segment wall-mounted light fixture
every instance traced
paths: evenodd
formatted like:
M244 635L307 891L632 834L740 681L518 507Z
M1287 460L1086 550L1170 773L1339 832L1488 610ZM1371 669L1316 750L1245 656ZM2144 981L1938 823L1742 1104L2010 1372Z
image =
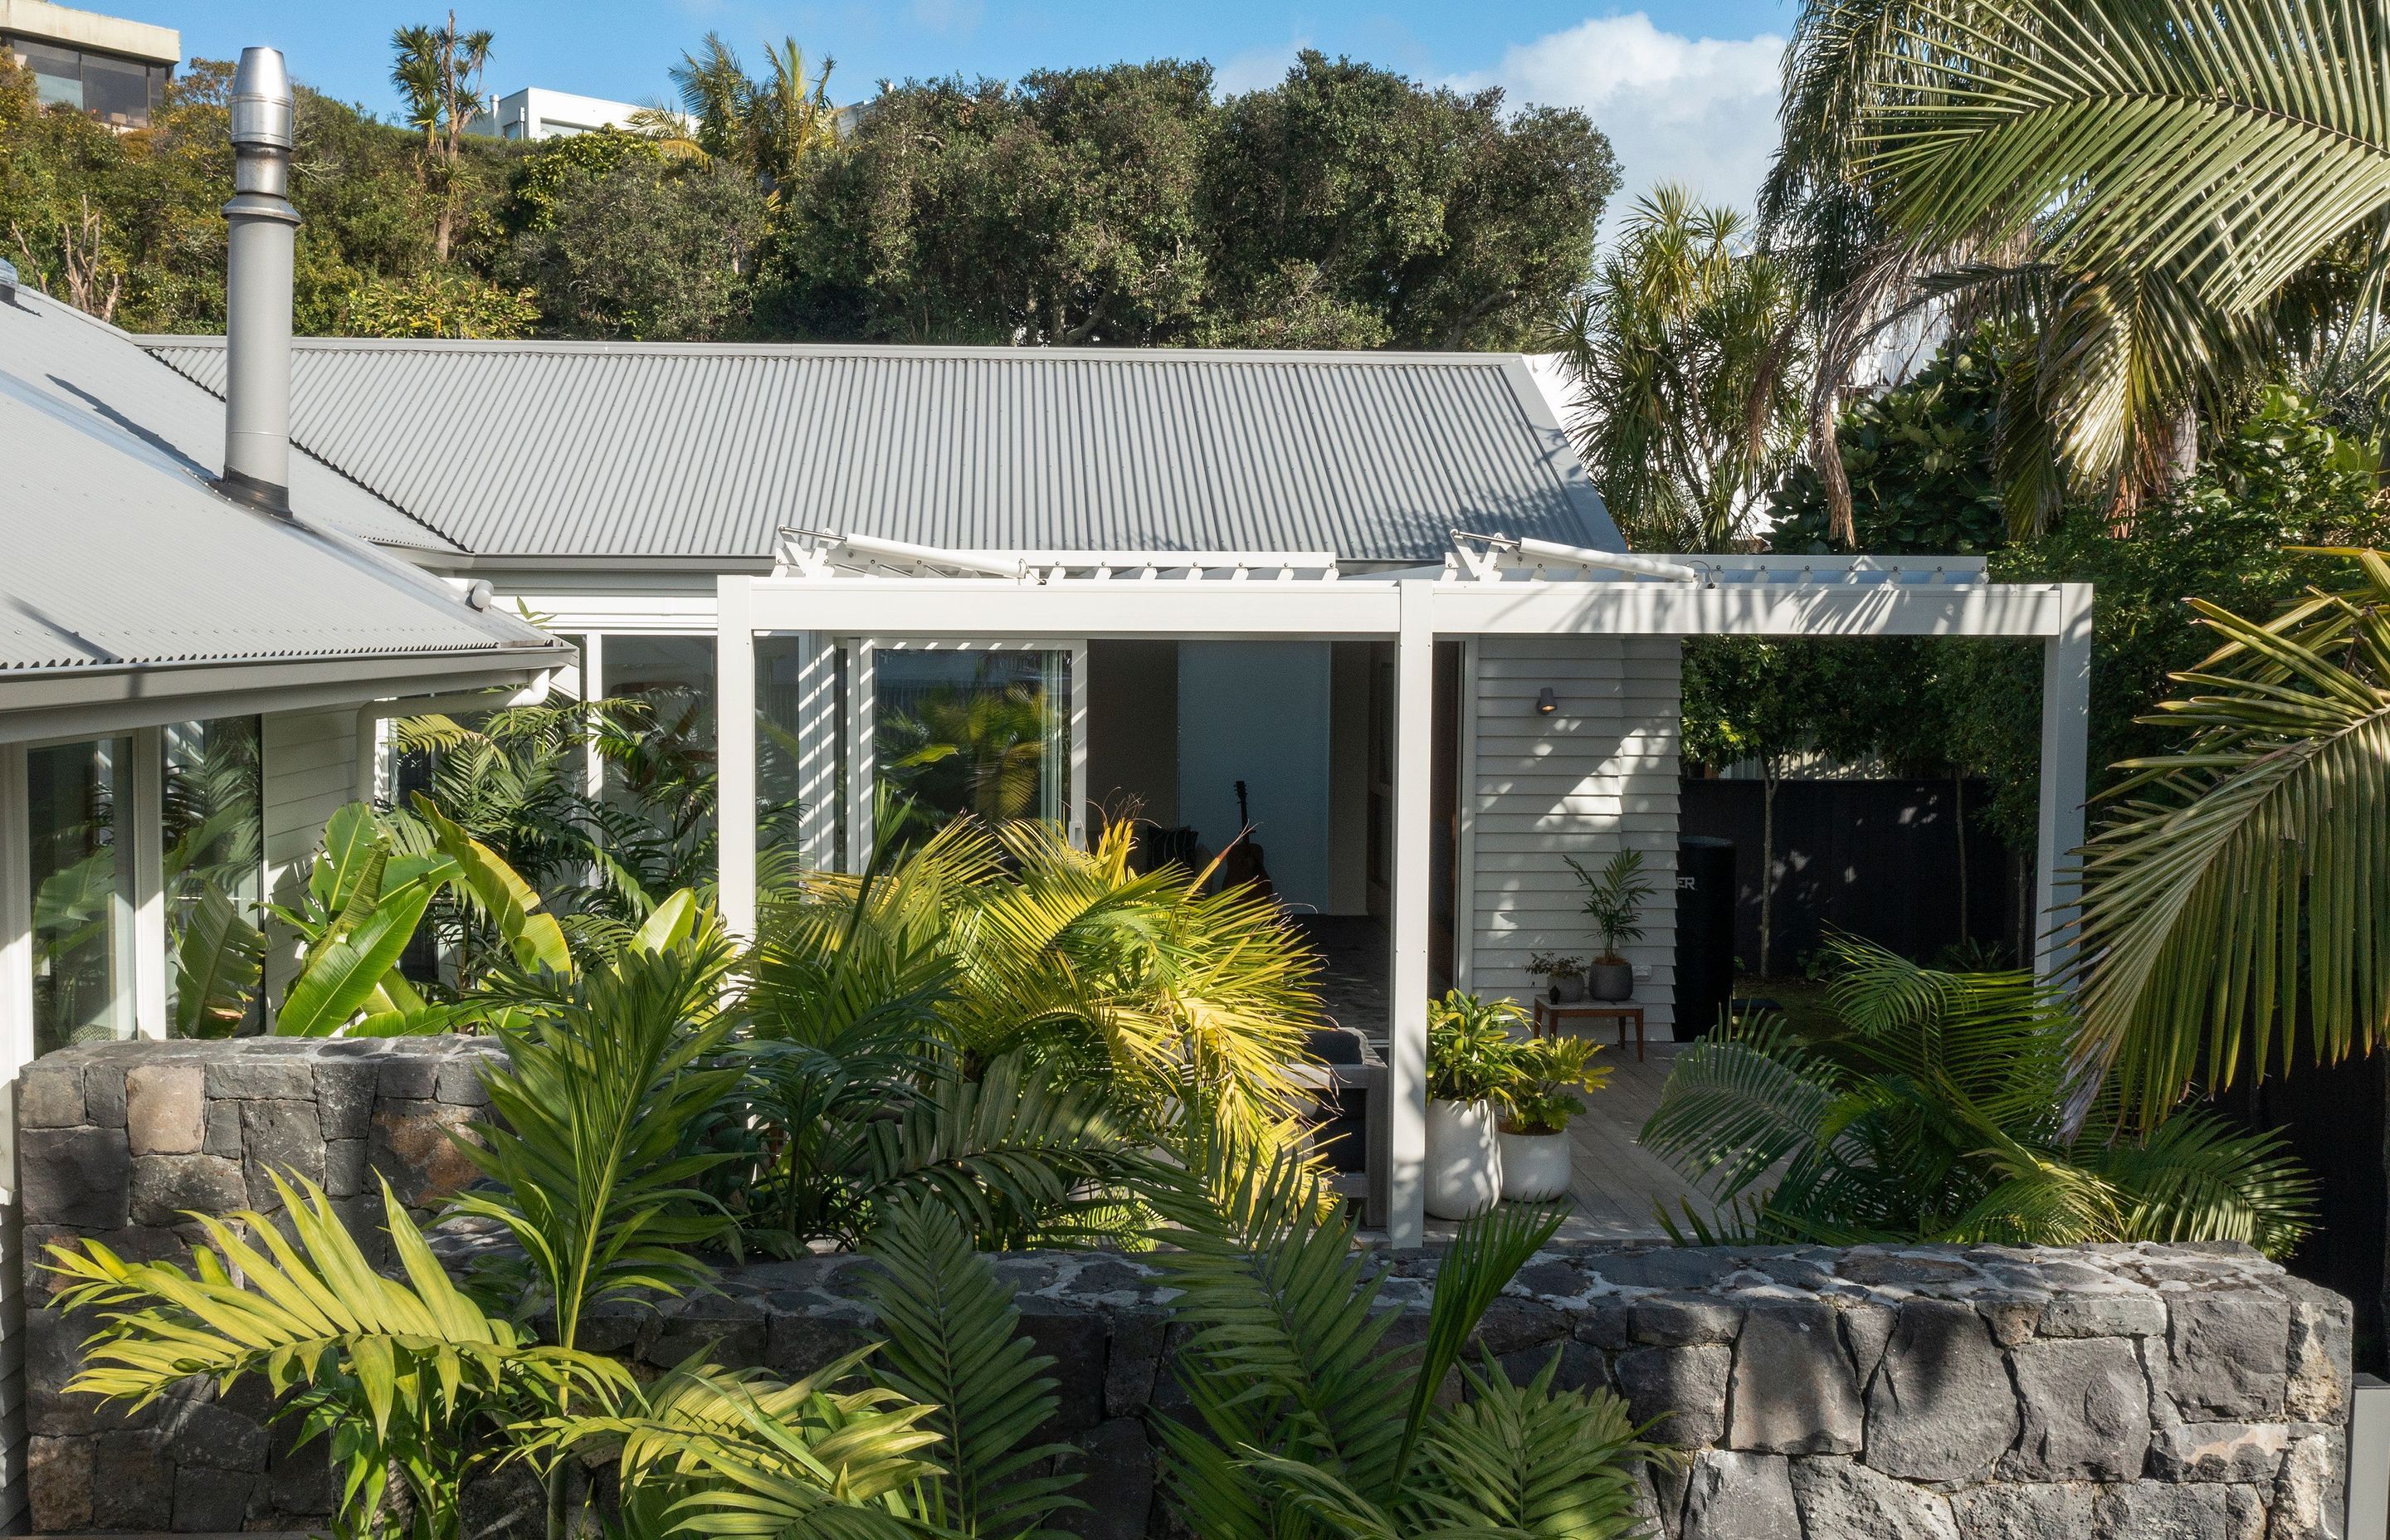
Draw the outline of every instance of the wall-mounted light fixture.
M1548 716L1555 713L1557 710L1557 701L1554 689L1548 686L1541 688L1536 705L1536 710L1539 714Z

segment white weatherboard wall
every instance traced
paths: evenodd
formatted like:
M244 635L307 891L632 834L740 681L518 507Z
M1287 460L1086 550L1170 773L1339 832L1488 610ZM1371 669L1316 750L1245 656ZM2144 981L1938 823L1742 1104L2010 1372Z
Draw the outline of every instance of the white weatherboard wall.
M358 710L353 707L339 710L266 714L261 724L263 839L267 892L278 902L289 902L321 839L323 827L333 812L357 797ZM295 960L288 944L276 944L268 954L266 987L276 1005Z
M1638 970L1636 995L1652 1037L1671 1035L1680 732L1680 643L1674 638L1644 636L1483 636L1471 643L1472 665L1464 683L1463 889L1459 924L1469 940L1467 986L1481 995L1527 998L1539 982L1525 967L1536 951L1592 957L1600 949L1582 909L1583 887L1563 858L1570 855L1595 874L1621 845L1642 850L1654 894L1643 912L1644 940L1622 950ZM1540 690L1554 690L1558 710L1548 717L1536 711Z

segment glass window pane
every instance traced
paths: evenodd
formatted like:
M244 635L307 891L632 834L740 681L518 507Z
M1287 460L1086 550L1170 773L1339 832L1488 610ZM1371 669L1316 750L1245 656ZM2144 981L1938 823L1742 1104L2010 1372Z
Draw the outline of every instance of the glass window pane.
M638 809L664 842L676 867L694 858L697 866L666 874L658 866L649 875L664 880L711 879L715 776L714 641L712 636L667 636L607 634L602 641L602 685L607 697L645 708L625 752L610 756L606 768L606 797L616 805Z
M262 1027L259 972L263 950L257 906L263 898L263 828L258 718L245 717L171 725L163 729L162 847L169 955L169 1019L177 1036L220 1036Z
M79 1043L130 1036L134 1029L132 1001L131 846L120 821L129 815L130 738L109 738L32 750L27 752L28 827L33 914L33 985L34 1048L37 1055Z
M77 50L16 38L8 43L19 63L34 74L38 99L45 105L61 105L81 108L84 101L81 56Z
M144 64L86 52L82 60L83 107L106 122L121 125L146 125L148 121L149 96L148 70Z
M992 823L1024 818L1062 821L1070 805L1069 765L1070 653L1064 651L923 650L880 648L873 658L873 754L880 789L913 801L912 831L925 833L967 812Z

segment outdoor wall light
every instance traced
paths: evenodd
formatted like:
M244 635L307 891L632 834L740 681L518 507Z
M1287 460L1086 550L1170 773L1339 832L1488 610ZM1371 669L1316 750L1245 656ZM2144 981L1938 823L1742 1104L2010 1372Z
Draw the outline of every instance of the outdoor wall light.
M1539 714L1548 716L1555 713L1557 710L1557 701L1554 689L1548 686L1541 688L1536 705L1536 710Z

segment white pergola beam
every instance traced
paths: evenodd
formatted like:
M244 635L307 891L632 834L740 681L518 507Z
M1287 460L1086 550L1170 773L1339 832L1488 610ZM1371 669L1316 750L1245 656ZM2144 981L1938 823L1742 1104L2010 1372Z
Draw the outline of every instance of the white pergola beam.
M758 893L756 707L754 628L751 617L751 588L747 578L726 575L718 579L717 598L720 628L716 648L718 909L726 929L741 941L756 940Z
M1401 629L1397 637L1395 680L1390 1008L1388 1066L1387 1161L1384 1174L1389 1238L1397 1248L1420 1245L1424 1238L1426 1071L1429 926L1433 654L1433 583L1406 582L1399 584Z
M2069 926L2080 891L2076 853L2085 842L2093 598L2091 584L2066 584L2062 588L2061 630L2043 641L2040 783L2037 811L2036 915L2042 930L2036 941L2035 969L2044 980L2055 976L2072 957Z

